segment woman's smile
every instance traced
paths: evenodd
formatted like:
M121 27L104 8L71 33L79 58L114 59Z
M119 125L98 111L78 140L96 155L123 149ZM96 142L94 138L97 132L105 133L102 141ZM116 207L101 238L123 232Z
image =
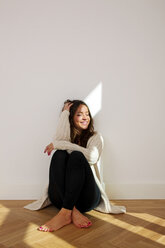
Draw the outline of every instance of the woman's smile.
M84 129L87 129L90 122L90 118L88 108L84 105L80 105L77 110L74 116L74 123L77 129L81 131Z

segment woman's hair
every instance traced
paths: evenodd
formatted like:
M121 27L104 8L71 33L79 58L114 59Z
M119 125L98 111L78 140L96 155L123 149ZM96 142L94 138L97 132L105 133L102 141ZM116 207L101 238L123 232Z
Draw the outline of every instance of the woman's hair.
M77 144L79 144L81 146L86 147L88 141L90 137L94 135L95 134L93 122L93 118L92 117L89 109L86 103L80 100L69 100L69 99L65 101L64 104L67 103L73 103L70 108L69 123L70 121L70 134L71 142ZM74 120L73 119L75 114L77 110L80 105L85 105L88 109L90 120L90 122L87 129L82 130L81 135L80 133L74 124Z

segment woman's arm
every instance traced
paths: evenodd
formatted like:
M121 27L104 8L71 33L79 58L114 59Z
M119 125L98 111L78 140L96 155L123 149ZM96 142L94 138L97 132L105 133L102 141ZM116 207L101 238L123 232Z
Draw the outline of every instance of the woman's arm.
M76 144L72 143L68 141L62 140L59 141L55 140L53 142L54 148L57 149L66 150L79 151L83 153L87 160L91 165L96 163L99 159L103 148L103 140L102 136L98 133L94 135L88 140L87 147L85 148Z
M56 140L58 141L62 140L69 141L70 139L70 131L69 116L68 118L69 114L69 111L65 110L61 113L60 117L57 127L56 132L52 140ZM51 144L47 145L44 151L45 154L46 152L49 156L51 153L55 148L53 144L54 143L49 143Z
M55 135L54 134L53 140L64 140L69 141L70 139L70 124L69 120L70 108L71 107L73 103L71 102L66 102L63 107L62 112L59 119Z
M53 140L64 140L69 141L70 139L70 127L69 118L70 108L73 103L69 102L66 102L63 107L62 112L60 115L60 116L57 127L55 135L54 134ZM49 156L51 153L54 149L54 147L53 143L49 143L51 144L47 145L44 151L45 154L46 152Z
M69 141L70 139L70 130L69 115L69 111L67 110L63 110L63 111L60 115L60 117L57 125L56 132L53 138L53 140L64 140Z

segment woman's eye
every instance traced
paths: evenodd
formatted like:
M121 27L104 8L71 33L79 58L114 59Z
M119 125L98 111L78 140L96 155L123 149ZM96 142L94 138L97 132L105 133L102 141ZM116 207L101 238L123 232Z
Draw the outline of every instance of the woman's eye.
M81 116L81 114L77 114L77 116ZM89 114L86 114L86 116L89 116Z

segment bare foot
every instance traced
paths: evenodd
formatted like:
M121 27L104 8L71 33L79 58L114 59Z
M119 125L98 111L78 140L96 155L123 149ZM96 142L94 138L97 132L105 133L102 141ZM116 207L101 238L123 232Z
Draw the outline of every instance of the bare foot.
M57 215L43 225L38 228L37 230L46 232L50 232L55 231L61 228L66 225L70 224L72 220L71 217L71 215L72 211L67 209L62 208Z
M76 227L80 228L84 227L88 227L92 225L92 222L80 212L79 211L79 210L74 207L72 213L72 221Z

